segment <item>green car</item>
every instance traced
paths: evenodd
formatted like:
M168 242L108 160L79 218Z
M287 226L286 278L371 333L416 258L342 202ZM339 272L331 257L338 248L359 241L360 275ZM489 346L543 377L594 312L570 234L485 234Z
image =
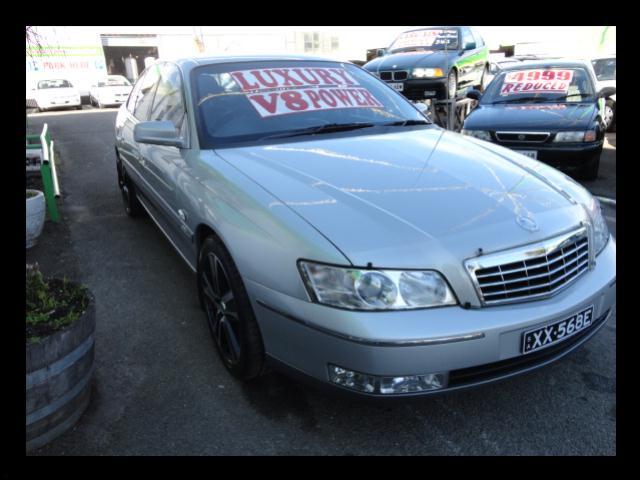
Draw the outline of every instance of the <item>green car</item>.
M402 33L388 48L381 51L382 55L367 63L363 67L411 100L435 99L439 100L456 98L467 87L474 87L482 91L489 81L489 51L482 38L474 28L466 26L446 27L441 26L416 29Z

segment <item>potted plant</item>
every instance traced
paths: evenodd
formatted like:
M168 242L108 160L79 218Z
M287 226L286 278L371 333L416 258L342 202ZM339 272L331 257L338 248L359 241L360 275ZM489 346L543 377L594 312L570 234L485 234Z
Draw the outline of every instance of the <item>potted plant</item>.
M64 279L44 278L37 264L26 267L26 447L28 451L42 446L63 433L74 425L88 406L91 392L91 383L94 367L94 346L95 310L93 297L86 287Z
M44 226L45 216L45 198L42 191L26 189L26 248L31 248L37 243L37 239L40 235Z

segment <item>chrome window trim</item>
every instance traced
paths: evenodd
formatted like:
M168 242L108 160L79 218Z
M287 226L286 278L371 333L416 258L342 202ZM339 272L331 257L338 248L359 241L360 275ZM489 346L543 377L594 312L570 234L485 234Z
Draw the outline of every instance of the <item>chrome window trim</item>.
M581 223L580 227L563 234L538 242L465 259L464 266L470 277L475 290L482 306L489 306L528 302L553 296L571 285L586 272L592 270L595 265L593 247L593 232L589 225ZM583 237L587 237L588 267L565 283L550 291L518 298L511 298L496 300L486 300L476 275L476 270L496 267L502 265L523 261L549 254L568 244L573 243Z

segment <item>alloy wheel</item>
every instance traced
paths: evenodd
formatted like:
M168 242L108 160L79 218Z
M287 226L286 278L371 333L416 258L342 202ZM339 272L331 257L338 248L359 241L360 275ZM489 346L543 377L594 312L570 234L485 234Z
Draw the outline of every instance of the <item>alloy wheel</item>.
M605 105L604 112L604 117L605 129L608 129L611 124L613 117L613 110L611 106L609 105Z
M208 252L201 270L201 283L207 318L212 335L218 347L219 352L224 361L230 366L236 365L241 361L242 350L239 332L240 321L237 309L237 305L228 276L220 260L213 252Z

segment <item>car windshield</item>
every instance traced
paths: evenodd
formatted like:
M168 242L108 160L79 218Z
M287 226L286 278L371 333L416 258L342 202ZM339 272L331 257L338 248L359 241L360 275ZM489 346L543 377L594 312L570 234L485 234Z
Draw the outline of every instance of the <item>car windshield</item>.
M353 64L323 61L278 60L274 61L256 61L208 65L195 68L191 75L191 87L200 141L204 148L221 147L239 143L334 131L405 126L413 124L428 124L424 116L401 95L367 72Z
M38 82L38 89L64 88L69 88L73 86L69 81L60 79L56 79L54 80L44 80Z
M402 33L391 45L388 50L391 53L397 53L405 51L418 50L433 50L454 49L458 49L458 30L455 28L433 28L429 29L416 30Z
M568 103L581 102L589 100L595 100L594 90L591 79L585 69L577 67L530 67L528 68L508 70L501 73L491 82L481 100L481 104L522 103Z
M606 59L599 59L592 62L596 75L597 79L600 81L612 80L616 80L616 58L608 58Z
M110 77L106 79L98 82L98 87L106 87L127 86L131 86L130 82L126 78L122 77Z

